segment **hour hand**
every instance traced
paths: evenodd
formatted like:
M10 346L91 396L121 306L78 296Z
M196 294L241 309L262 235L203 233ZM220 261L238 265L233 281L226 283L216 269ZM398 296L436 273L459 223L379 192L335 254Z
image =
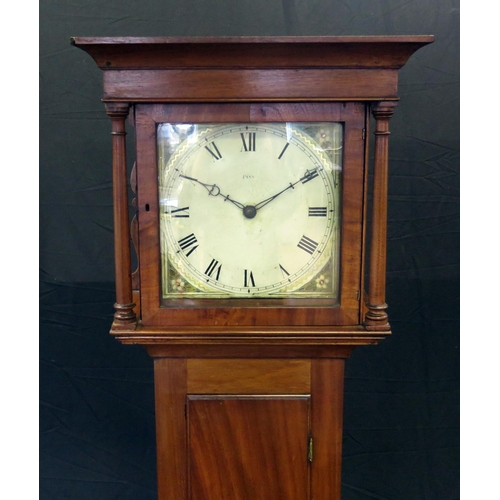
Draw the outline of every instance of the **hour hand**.
M209 196L221 196L225 201L229 201L242 210L244 207L244 205L232 199L227 195L222 194L219 187L215 184L207 184L200 181L192 177L181 174L178 176L198 183L207 189Z
M218 196L220 194L220 190L216 184L207 184L202 182L195 178L181 174L179 174L179 177L196 182L206 188L209 194L210 195L214 196Z

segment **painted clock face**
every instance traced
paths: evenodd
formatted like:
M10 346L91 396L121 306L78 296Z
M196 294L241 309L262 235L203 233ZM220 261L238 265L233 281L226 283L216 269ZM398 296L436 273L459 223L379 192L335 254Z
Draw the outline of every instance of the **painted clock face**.
M158 129L159 196L160 200L160 235L163 298L193 297L197 298L240 297L254 298L313 297L337 297L339 281L340 199L340 181L342 150L342 127L340 123L268 124L240 124L208 124L160 124Z

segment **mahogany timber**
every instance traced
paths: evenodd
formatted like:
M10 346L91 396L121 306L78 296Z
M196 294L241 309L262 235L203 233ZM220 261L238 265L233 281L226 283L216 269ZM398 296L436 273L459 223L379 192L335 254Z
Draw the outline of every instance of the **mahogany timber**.
M113 329L121 329L134 328L137 322L132 293L129 216L128 211L128 193L126 165L125 121L129 111L129 104L119 103L108 103L106 107L106 111L112 122L113 167L113 191L114 225L115 263L116 299Z
M311 369L312 435L314 439L314 455L311 482L311 489L314 500L341 500L341 473L342 451L343 407L344 381L344 359L326 359L324 360L313 360Z
M364 175L364 146L363 131L366 111L363 103L342 103L250 104L237 103L189 105L185 104L155 105L140 104L136 106L136 125L138 180L138 194L141 288L142 326L178 327L183 326L218 326L221 332L229 332L233 326L289 326L309 325L313 327L310 331L314 333L314 326L359 324L361 277L363 195ZM252 299L182 300L160 301L161 291L160 279L159 236L158 171L155 133L158 123L271 122L285 122L331 121L344 123L344 161L342 173L342 240L340 258L340 302L338 306L330 299Z
M370 114L366 112L365 121L365 172L363 194L363 225L362 232L363 242L361 260L361 275L362 277L366 276L367 263L366 260L366 253L367 249L366 240L368 225L368 220L367 216L368 212L369 175L370 169L370 139L369 141L371 127L370 118ZM367 310L366 303L366 293L364 279L361 279L360 290L360 309L359 324L363 324Z
M310 377L311 365L310 360L257 359L238 359L188 359L188 374L187 387L190 394L280 394L291 392L297 394L309 394L311 390L311 381Z
M397 103L393 102L380 102L372 107L372 113L376 120L374 156L374 166L372 222L372 236L371 234L369 292L365 322L366 330L390 330L386 311L387 307L385 300L386 270L387 222L388 172L389 121L392 116Z
M155 404L156 424L158 487L158 499L163 500L182 500L187 499L187 479L186 475L187 451L187 443L185 413L187 386L187 359L155 358L154 363Z
M391 37L252 37L96 38L74 37L72 43L90 54L104 73L104 100L131 102L197 102L326 100L331 101L361 100L365 101L397 99L398 70L404 65L412 53L433 40L432 36L416 36L408 37L395 36Z
M139 38L134 37L72 38L71 43L90 54L103 71L105 100L109 105L117 137L113 137L113 160L115 175L124 163L124 119L118 115L132 105L131 119L134 123L139 102L151 102L151 109L156 108L160 102L173 102L179 99L189 102L213 101L221 103L262 100L256 107L264 111L265 101L271 101L267 110L276 115L277 101L288 100L317 106L322 101L342 101L387 102L396 100L397 73L414 51L433 41L433 36L384 36L378 37L165 37ZM364 233L366 191L363 191L361 210L361 252L349 253L357 264L342 262L343 272L357 274L356 298L351 292L342 294L342 301L351 301L353 306L349 314L339 315L339 308L325 307L319 314L304 310L296 316L284 310L272 319L264 313L260 325L268 325L268 338L273 338L272 325L282 325L284 333L296 324L311 327L311 332L323 326L351 325L352 345L376 342L390 331L385 308L385 280L380 279L381 270L385 268L385 245L379 245L371 253L374 272L370 269L371 293L367 300L371 308L359 302L365 298L363 280ZM166 332L148 333L148 328L164 325L159 318L148 326L141 322L136 326L134 311L142 313L148 310L148 305L134 306L133 301L141 302L141 297L132 291L127 267L130 231L121 229L128 220L123 209L115 207L115 225L121 242L116 244L117 264L117 311L112 329L122 341L132 342L133 331L148 342L173 341L177 351L181 344ZM333 335L325 337L325 345L348 342L344 334L331 331ZM181 331L184 320L179 317L169 322L169 331ZM230 312L227 324L239 327L241 318L238 312ZM209 92L203 75L212 75L219 82ZM384 212L383 191L374 195L377 210ZM127 180L116 179L120 199L125 200L123 187ZM155 87L158 75L165 75L170 85ZM387 168L386 155L380 155L378 172ZM194 76L187 86L176 75ZM379 337L369 337L368 330L380 330ZM149 284L142 283L141 294L148 293ZM257 110L254 120L266 120ZM129 87L133 77L139 78L134 88ZM191 336L185 346L194 343L196 336ZM249 336L254 326L251 321L247 326ZM209 318L206 324L208 331L213 320ZM201 104L193 105L195 115ZM114 90L107 81L119 86ZM112 97L119 88L122 93ZM359 164L366 164L363 157ZM364 333L360 336L360 324ZM301 343L294 339L296 347Z
M167 330L161 327L149 328L139 325L136 332L111 332L115 337L125 344L139 344L145 346L151 356L207 358L228 357L243 358L327 358L348 357L355 346L376 344L385 338L390 332L367 331L363 326L351 327L320 327L312 325L300 328L291 326L285 328L255 327L246 327L232 328L229 332L222 334L219 328L212 327L171 329Z
M231 69L207 69L149 70L146 78L142 70L107 70L104 74L104 101L167 102L180 102L255 101L283 101L287 102L308 100L347 101L373 100L382 95L386 99L397 99L397 70L380 70L375 73L369 69L305 69L298 72L294 69L240 69L236 72ZM205 85L199 85L200 79Z
M340 500L344 366L344 359L284 360L280 359L260 360L210 360L155 358L155 376L158 464L159 498L173 500L188 499L253 499L254 489L264 487L273 492L271 498L294 499ZM230 392L209 392L217 379L226 385ZM211 369L215 372L205 386L199 376ZM244 376L238 376L231 382L231 373L242 374L248 369L249 379L254 374L254 382L246 380ZM273 392L271 382L277 384L282 393ZM263 373L259 374L255 367L258 362L262 364ZM312 449L307 449L308 436L312 439ZM235 492L229 494L226 488L235 488ZM234 368L235 363L242 363L244 367ZM300 498L294 496L297 490L301 492ZM279 491L288 492L284 497ZM264 494L256 498L267 498Z
M258 498L340 500L344 363L356 345L376 344L390 334L385 299L388 147L389 121L397 100L398 71L415 51L434 40L432 36L378 37L329 37L73 38L71 43L89 53L103 71L104 99L112 123L116 274L116 311L111 333L123 343L143 345L154 359L157 442L158 488L159 500L254 500ZM341 277L341 304L311 300L286 304L259 300L187 304L161 301L159 281L157 173L155 127L160 121L195 122L227 122L341 121L345 123L345 157L343 169ZM134 273L134 284L141 290L132 290L125 146L125 118L137 126L137 191L139 274ZM364 292L366 225L369 107L376 121L373 198L368 295Z
M188 428L188 475L190 500L254 500L261 499L284 500L306 500L310 498L309 483L309 465L307 459L307 451L310 420L310 400L308 396L289 395L285 396L188 396L187 412Z
M400 69L412 54L421 47L433 41L434 37L426 35L415 36L366 36L244 37L71 37L71 43L89 53L101 69L118 69L208 67L220 68L261 67L294 67L299 68L320 67L373 68Z

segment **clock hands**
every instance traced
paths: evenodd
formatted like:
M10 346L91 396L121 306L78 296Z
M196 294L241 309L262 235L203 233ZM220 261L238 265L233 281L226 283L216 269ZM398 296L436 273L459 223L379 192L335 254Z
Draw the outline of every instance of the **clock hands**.
M227 195L222 194L219 187L215 184L207 184L202 182L197 179L181 174L178 176L198 183L207 189L209 195L214 197L221 196L224 200L232 203L239 208L244 210L245 206L237 201L232 199Z
M294 189L295 185L299 184L301 182L304 184L309 181L318 176L318 168L311 170L307 170L303 177L294 183L290 183L287 187L276 194L258 203L254 207L256 211L269 203L275 199L283 193L290 189Z
M257 210L263 207L275 199L284 192L290 189L294 189L295 183L294 184L290 183L289 186L284 189L276 194L262 201L255 205L255 210Z
M181 174L178 176L195 182L196 182L203 186L208 192L209 196L221 196L225 201L229 201L242 210L244 216L249 219L253 218L257 215L257 211L290 189L294 189L296 185L302 182L304 184L318 176L318 168L311 170L307 170L303 176L295 182L290 184L285 188L274 195L254 205L245 205L232 199L227 195L222 194L219 187L215 184L206 184L192 177Z

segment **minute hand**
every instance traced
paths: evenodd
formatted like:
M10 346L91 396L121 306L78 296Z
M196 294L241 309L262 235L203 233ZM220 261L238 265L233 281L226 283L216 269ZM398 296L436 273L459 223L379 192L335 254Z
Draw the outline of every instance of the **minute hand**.
M294 183L290 183L286 188L274 195L262 201L255 205L255 209L257 210L261 208L269 203L275 199L280 195L286 191L290 189L294 189L294 186L301 182L303 183L307 182L312 179L318 175L318 168L306 172L306 174Z

